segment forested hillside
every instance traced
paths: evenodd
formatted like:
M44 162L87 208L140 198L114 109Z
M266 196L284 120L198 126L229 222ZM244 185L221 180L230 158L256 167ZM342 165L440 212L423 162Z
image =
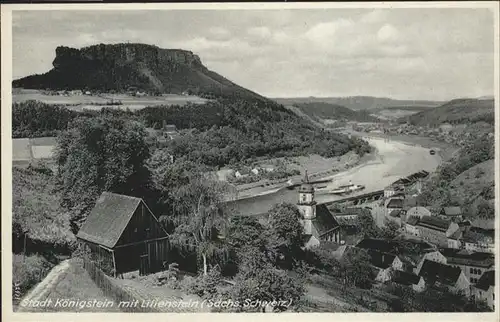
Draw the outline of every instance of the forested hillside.
M17 136L30 137L53 135L68 128L71 120L92 117L102 114L125 115L130 119L143 123L147 127L160 127L164 124L173 124L186 132L168 145L169 150L176 156L183 156L188 160L212 166L220 166L254 157L303 155L314 153L329 157L342 155L352 150L361 155L369 151L369 147L367 143L358 139L350 139L343 135L325 131L307 122L282 106L271 101L220 99L202 104L191 104L184 106L166 106L148 107L136 112L105 109L99 112L74 113L61 106L55 106L34 102L21 103L13 105L13 131Z
M54 89L61 90L86 89L104 92L112 90L122 92L133 90L139 90L151 93L170 93L179 94L186 92L200 96L207 97L264 98L253 92L235 84L222 76L205 67L198 56L189 51L177 49L164 49L156 46L144 44L124 43L120 44L101 44L78 49L61 46L56 48L53 69L41 75L32 75L13 81L13 87L32 89Z
M426 110L401 119L402 122L408 122L413 125L424 126L436 126L445 123L457 124L460 123L472 123L482 121L492 124L494 124L494 99L488 99L483 100L477 99L456 99L458 100L453 100L433 109Z
M182 136L172 144L173 154L182 155L193 161L199 160L208 165L219 166L253 157L270 156L304 155L314 153L327 157L338 156L352 150L361 155L369 151L369 147L366 142L355 139L350 139L345 136L325 131L307 122L282 106L271 102L241 100L237 101L220 100L216 102L210 102L204 105L191 105L183 107L150 107L140 111L139 115L144 118L147 126L153 126L164 121L173 124L182 129L193 127L197 130Z
M61 105L51 105L36 101L29 101L21 103L16 103L12 105L12 138L40 137L56 136L60 131L66 129L69 121L76 117L77 113Z
M342 120L364 122L372 122L379 121L378 119L370 115L368 111L363 110L359 111L355 111L340 105L320 102L315 103L297 103L293 105L298 108L304 113L314 119L318 121L327 120Z
M456 205L464 207L469 215L475 217L493 218L494 214L494 155L495 151L494 138L488 135L484 135L461 149L458 155L448 162L439 167L437 173L433 176L425 183L422 195L419 198L421 204L437 207Z

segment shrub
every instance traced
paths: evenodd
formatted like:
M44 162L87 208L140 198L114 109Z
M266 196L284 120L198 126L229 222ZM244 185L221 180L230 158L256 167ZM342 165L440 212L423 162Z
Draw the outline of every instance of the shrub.
M54 265L41 256L37 255L30 256L26 256L14 254L13 257L13 269L12 274L13 290L15 294L14 299L19 296L23 296L34 286L45 278Z
M219 269L214 268L209 271L207 275L200 275L195 278L189 277L185 277L181 283L181 289L188 293L195 294L203 298L211 299L215 297L218 291L218 287L222 281L222 277Z

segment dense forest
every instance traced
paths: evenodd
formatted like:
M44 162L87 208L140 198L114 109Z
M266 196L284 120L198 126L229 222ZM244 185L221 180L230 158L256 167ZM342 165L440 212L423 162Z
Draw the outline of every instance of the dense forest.
M169 143L168 149L176 156L182 156L191 161L218 167L255 157L292 156L314 153L327 157L339 156L352 150L361 155L370 151L369 145L362 140L349 138L343 135L325 131L308 123L282 106L270 101L258 100L238 100L221 99L203 104L191 104L184 106L165 106L149 107L135 112L107 109L97 112L76 113L59 106L53 106L32 101L13 105L13 131L16 137L30 137L54 135L68 127L69 122L75 119L103 115L123 116L141 122L147 127L159 128L164 124L174 124L178 129L189 130L177 139Z
M370 111L364 110L356 111L340 105L320 102L314 103L295 103L294 106L300 109L304 113L314 119L320 121L329 119L330 120L343 120L363 122L375 122L380 120L370 114Z
M473 217L477 216L485 218L494 218L494 179L491 175L494 165L491 161L494 160L495 149L494 138L488 135L484 135L462 148L458 154L448 162L441 165L434 176L430 177L424 186L423 192L419 197L419 203L437 207L453 205L462 206L466 208L469 215ZM477 167L480 167L473 174L467 175L468 183L461 182L457 185L455 181L465 173ZM467 186L475 184L475 189L467 189ZM480 168L481 165L486 166L487 172Z
M77 113L61 105L51 105L36 101L28 101L21 103L14 103L12 107L12 138L38 137L55 136L62 130L66 129L69 121L76 117Z
M468 124L482 121L494 125L494 100L492 99L481 100L477 99L456 99L458 100L453 100L433 109L426 110L401 119L400 122L408 122L413 125L424 126L437 126L443 123L457 124L464 123Z

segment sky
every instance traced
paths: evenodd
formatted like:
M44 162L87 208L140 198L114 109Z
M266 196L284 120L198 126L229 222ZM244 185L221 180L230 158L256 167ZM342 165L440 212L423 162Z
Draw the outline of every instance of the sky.
M360 95L412 99L445 100L462 97L476 97L494 94L494 18L491 9L452 8L402 9L341 9L235 10L191 10L95 11L13 11L13 79L36 73L44 73L51 69L57 45L79 48L100 43L140 42L169 48L190 50L199 56L205 66L242 86L268 97L343 96Z

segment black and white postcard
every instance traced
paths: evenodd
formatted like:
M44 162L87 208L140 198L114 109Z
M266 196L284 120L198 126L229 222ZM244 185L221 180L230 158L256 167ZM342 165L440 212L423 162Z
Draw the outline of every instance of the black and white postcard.
M265 318L310 319L302 313L336 313L327 319L353 320L351 313L364 313L363 318L405 319L405 315L376 313L464 313L452 319L491 321L498 319L498 158L495 142L498 137L498 8L498 2L374 3L107 4L2 5L2 306L9 321L146 319L130 313L155 313L146 317L161 320L163 313L227 313L222 319L256 318L246 313L265 313ZM416 317L423 320L449 318L430 314Z

